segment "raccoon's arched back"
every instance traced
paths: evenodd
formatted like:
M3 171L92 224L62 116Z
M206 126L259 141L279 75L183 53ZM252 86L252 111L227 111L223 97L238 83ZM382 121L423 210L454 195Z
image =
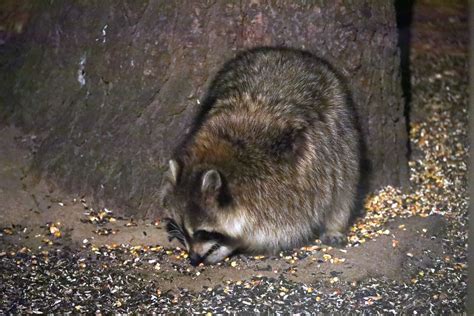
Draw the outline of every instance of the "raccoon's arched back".
M259 47L239 53L234 59L227 62L217 74L211 84L203 103L213 104L219 99L224 99L238 95L247 94L253 97L264 96L268 102L268 106L286 106L291 105L312 106L314 111L315 101L326 98L331 100L347 94L341 82L341 77L328 62L308 52L289 48ZM307 109L301 109L301 113L308 114ZM292 108L293 115L298 108ZM324 106L323 103L317 106ZM212 106L208 106L211 111Z
M238 53L236 57L226 62L211 82L207 93L201 103L201 107L194 121L190 132L176 152L175 156L182 154L181 150L194 138L197 131L213 116L225 111L244 111L249 104L258 105L259 111L266 108L276 116L295 118L295 123L302 120L312 125L319 121L326 121L326 108L342 106L343 111L347 111L346 102L349 98L341 77L328 62L308 52L284 47L258 47ZM284 141L292 138L287 135L302 135L291 130L302 130L299 128L291 128L281 140L277 140L273 148L288 148L289 141ZM247 99L253 102L240 102Z
M210 164L218 164L222 170L246 178L246 174L255 174L256 168L260 168L260 174L273 173L276 161L280 168L295 166L302 155L311 157L306 141L318 126L337 125L339 120L352 131L352 115L347 106L347 94L338 76L327 62L307 52L293 49L281 48L260 47L240 53L226 64L215 76L203 101L201 110L195 121L191 134L175 153L176 157L188 157L189 163Z

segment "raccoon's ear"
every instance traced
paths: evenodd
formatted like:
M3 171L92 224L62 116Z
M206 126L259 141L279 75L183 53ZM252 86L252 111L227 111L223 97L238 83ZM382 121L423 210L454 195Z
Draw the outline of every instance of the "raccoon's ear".
M207 171L206 171L202 177L201 189L202 193L209 193L213 195L217 194L220 190L222 186L222 180L220 175L218 171L212 169Z
M178 184L177 183L178 177L179 175L180 167L177 161L172 159L170 160L169 161L169 178L174 185Z

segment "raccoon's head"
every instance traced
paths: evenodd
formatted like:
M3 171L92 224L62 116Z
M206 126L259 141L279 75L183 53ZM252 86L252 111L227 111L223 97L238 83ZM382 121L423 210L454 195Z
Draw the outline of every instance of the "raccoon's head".
M161 205L166 212L167 228L170 240L177 239L187 250L190 256L191 264L195 266L201 263L214 264L224 259L237 250L238 246L238 239L228 234L222 224L231 209L232 200L223 177L217 170L210 168L194 168L194 170L184 170L176 160L169 160L169 171L165 174L161 191Z

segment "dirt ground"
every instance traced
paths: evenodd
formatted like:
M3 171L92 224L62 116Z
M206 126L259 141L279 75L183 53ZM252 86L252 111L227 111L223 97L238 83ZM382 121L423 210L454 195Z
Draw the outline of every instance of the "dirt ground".
M349 235L349 247L334 249L317 243L272 257L237 256L215 266L191 267L187 255L177 244L169 242L164 229L158 219L140 220L115 216L114 211L93 206L89 197L65 192L50 179L38 176L32 167L33 159L38 143L37 135L26 135L14 126L0 126L0 248L1 290L0 310L4 312L105 311L119 312L142 311L174 312L270 311L374 311L388 313L423 311L427 313L462 311L466 292L467 203L466 188L466 115L467 101L465 69L466 60L463 25L467 24L459 13L459 4L440 11L424 0L415 10L412 55L412 118L410 133L413 155L410 164L412 186L407 193L387 186L369 196L366 203L366 217L355 223ZM439 31L446 18L450 25L443 33ZM441 48L436 54L427 55L434 47Z
M55 246L64 246L81 249L83 245L100 247L105 245L144 246L161 246L175 250L178 244L168 242L166 232L160 224L149 221L135 221L129 218L119 218L99 225L92 221L89 212L94 211L93 207L87 204L87 197L70 195L63 192L52 183L43 179L39 181L30 173L32 153L34 141L31 135L24 135L15 127L5 126L0 129L0 180L0 221L4 229L0 247L24 247L40 250ZM270 259L247 261L238 268L226 265L210 268L200 268L200 277L192 277L173 270L172 263L187 261L181 256L177 259L171 256L169 261L161 264L161 270L169 272L154 273L152 277L160 280L164 291L184 287L194 290L201 290L203 286L213 287L227 280L238 280L247 279L257 274L273 277L283 274L293 281L310 283L316 279L329 278L336 274L344 281L355 281L370 277L384 276L399 280L410 278L411 272L406 266L408 253L421 258L423 264L429 265L433 258L442 255L439 239L432 236L442 237L444 220L439 216L425 218L412 218L394 221L386 228L390 230L390 235L384 235L348 250L328 249L293 263L289 260L274 260ZM340 257L346 260L340 264L334 264L322 258L327 254L335 258ZM56 227L62 236L54 237L56 229L50 227ZM392 247L392 240L399 240L396 248ZM104 216L114 218L112 212ZM245 261L245 256L240 256L240 260ZM113 232L108 235L105 229ZM300 273L291 273L297 269Z

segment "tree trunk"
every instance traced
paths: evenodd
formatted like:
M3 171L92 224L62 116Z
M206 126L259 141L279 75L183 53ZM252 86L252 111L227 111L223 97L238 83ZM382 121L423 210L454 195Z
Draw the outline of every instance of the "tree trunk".
M62 183L67 189L93 195L98 202L113 206L129 215L159 214L157 195L161 176L170 153L178 138L185 133L195 113L208 81L223 62L242 49L262 45L282 45L307 49L329 61L346 77L358 112L365 148L367 183L371 190L387 184L402 185L407 182L407 139L400 79L395 10L391 1L213 1L84 1L40 1L26 32L23 63L16 71L14 114L11 119L43 140L35 159L35 167Z

